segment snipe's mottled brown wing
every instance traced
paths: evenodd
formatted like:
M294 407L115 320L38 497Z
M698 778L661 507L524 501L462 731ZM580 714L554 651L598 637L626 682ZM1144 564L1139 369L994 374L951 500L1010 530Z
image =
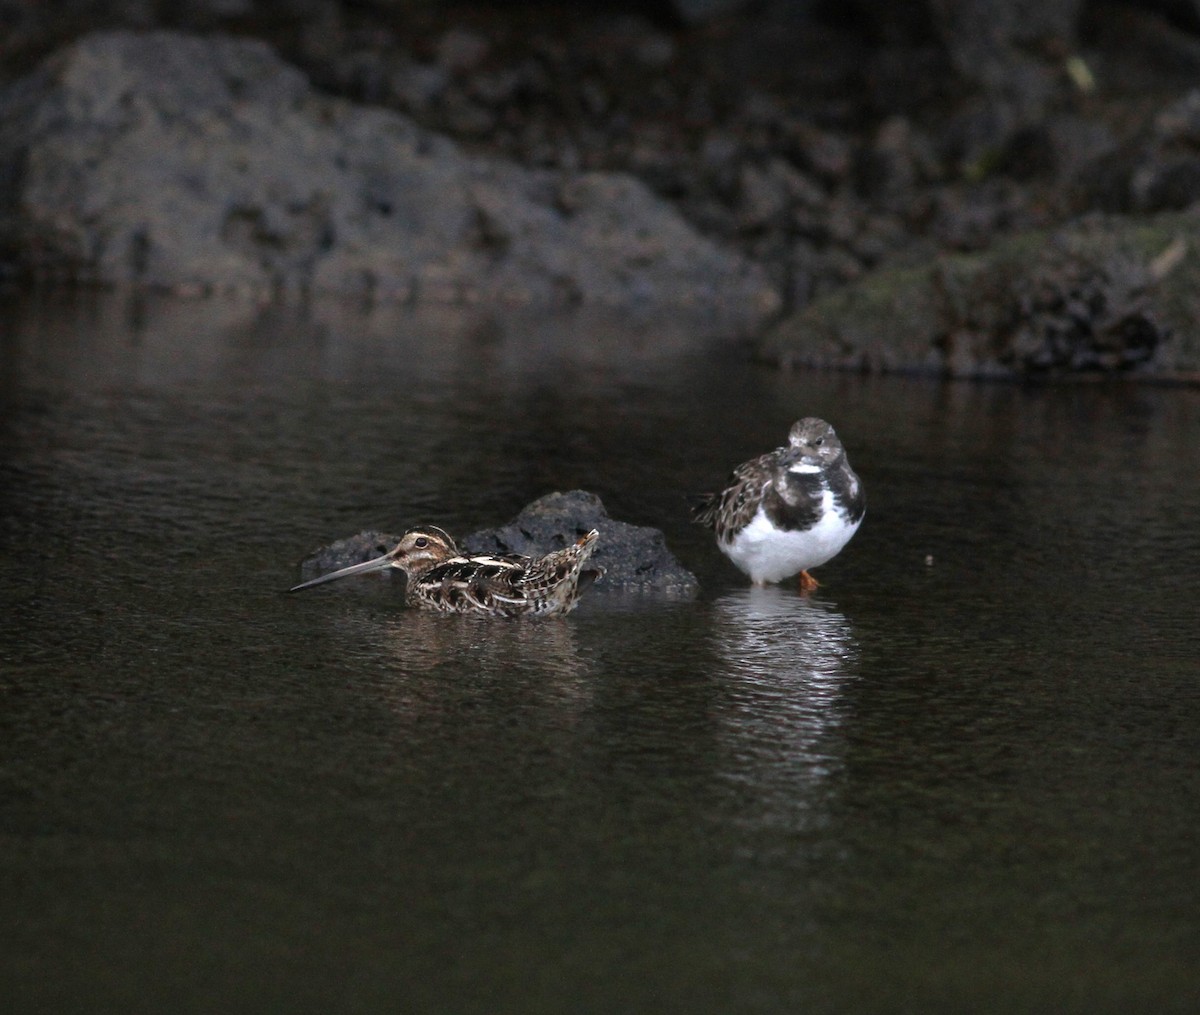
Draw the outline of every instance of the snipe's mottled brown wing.
M523 574L514 581L517 586L532 596L546 595L556 587L568 583L575 584L583 565L591 555L598 537L597 530L591 530L588 534L572 545L550 553L531 562Z
M496 615L546 614L567 612L574 604L580 570L591 553L598 534L593 530L578 543L540 558L509 555L457 557L433 568L422 578L415 592L415 598L424 606L445 612L467 613L478 612Z
M584 567L591 555L599 535L598 530L591 530L576 543L532 561L523 574L513 579L516 590L528 600L530 613L541 615L562 615L573 609L582 588L604 572L598 568L588 573L589 581L581 583Z
M475 557L455 557L436 566L424 575L415 590L414 596L425 606L445 612L465 613L482 612L510 612L513 607L521 606L521 597L514 592L514 582L523 572L530 559L516 555L482 555Z

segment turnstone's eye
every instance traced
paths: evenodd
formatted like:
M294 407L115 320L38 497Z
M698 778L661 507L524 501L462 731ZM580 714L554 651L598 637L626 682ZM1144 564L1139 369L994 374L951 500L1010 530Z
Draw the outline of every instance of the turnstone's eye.
M428 540L425 536L420 536L414 541L414 545L418 548L425 548L428 544Z
M819 447L823 445L823 437L819 437L814 440L814 445Z

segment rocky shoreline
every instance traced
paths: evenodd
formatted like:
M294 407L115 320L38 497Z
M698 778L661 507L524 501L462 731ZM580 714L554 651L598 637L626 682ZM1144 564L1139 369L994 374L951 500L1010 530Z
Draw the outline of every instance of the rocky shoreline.
M9 33L0 45L0 179L0 265L9 279L157 288L190 296L232 291L257 299L332 292L374 300L552 307L586 305L695 316L704 337L747 340L765 361L791 366L987 377L1123 376L1194 380L1200 370L1193 282L1200 273L1200 89L1200 16L1170 20L1153 6L1047 3L1017 19L1008 4L966 0L900 12L865 4L853 18L799 3L727 4L708 16L665 3L652 17L616 5L580 17L566 8L269 0L191 5L187 13L153 13L133 1L43 6L0 0Z

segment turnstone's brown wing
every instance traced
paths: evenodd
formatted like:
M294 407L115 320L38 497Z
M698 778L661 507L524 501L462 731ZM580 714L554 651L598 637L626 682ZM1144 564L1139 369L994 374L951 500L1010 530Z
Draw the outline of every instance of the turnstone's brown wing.
M718 493L709 495L693 510L693 520L715 531L719 540L727 542L753 518L775 477L780 450L762 455L735 468L725 489Z

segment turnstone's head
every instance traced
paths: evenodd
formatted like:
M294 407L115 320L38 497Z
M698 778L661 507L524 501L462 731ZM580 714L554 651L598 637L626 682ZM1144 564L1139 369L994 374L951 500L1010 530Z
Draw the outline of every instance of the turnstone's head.
M802 472L817 472L836 464L844 454L844 449L833 427L824 420L814 417L808 417L794 423L789 433L789 445L786 455L789 471Z
M452 537L443 530L435 526L427 526L408 530L394 549L380 557L344 568L308 581L294 587L290 591L296 591L354 575L363 574L392 567L402 570L410 577L422 574L430 568L457 555L458 551Z

